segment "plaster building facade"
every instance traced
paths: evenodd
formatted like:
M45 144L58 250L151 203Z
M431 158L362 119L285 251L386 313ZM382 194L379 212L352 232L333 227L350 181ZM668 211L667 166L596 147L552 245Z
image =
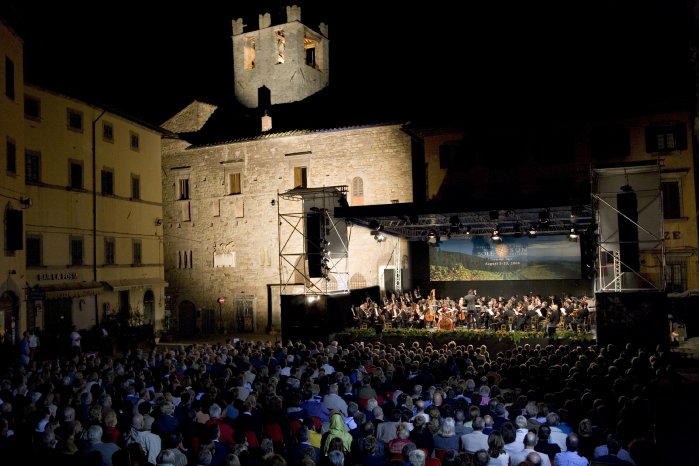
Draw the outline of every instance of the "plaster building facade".
M23 241L24 218L28 204L24 183L24 167L22 155L24 151L23 101L24 90L23 73L23 44L21 38L7 23L0 19L0 161L0 199L2 203L3 225L3 234L1 235L2 251L0 258L0 332L2 338L15 343L21 335L21 330L26 328L24 318L26 314L23 288L26 277Z
M161 129L135 121L122 115L52 91L26 84L23 92L24 106L23 118L26 144L23 152L25 193L33 202L27 211L25 232L27 313L22 319L22 327L39 326L51 335L61 335L73 325L82 330L115 318L132 325L148 323L162 326L164 317L162 221L162 195L160 177Z

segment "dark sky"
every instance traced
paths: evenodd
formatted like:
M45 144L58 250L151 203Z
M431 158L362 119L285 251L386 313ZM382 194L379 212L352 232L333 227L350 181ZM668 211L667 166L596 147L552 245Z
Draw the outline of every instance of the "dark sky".
M692 89L687 49L693 22L689 0L640 0L617 1L569 0L556 2L381 1L338 2L330 0L306 0L302 3L302 20L316 13L329 23L332 84L357 95L378 97L389 103L398 102L414 110L497 115L518 119L537 112L598 112L649 99L666 101ZM216 103L232 96L231 19L261 10L280 11L280 1L201 1L183 10L181 2L142 1L92 2L86 6L62 2L8 1L2 11L19 21L17 28L24 36L26 80L104 103L157 125L195 99ZM256 18L246 22L256 27Z

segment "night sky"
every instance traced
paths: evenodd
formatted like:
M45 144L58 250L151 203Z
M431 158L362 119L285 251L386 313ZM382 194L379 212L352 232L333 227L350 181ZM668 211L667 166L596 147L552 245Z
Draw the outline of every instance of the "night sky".
M536 113L595 114L638 107L640 102L670 102L691 93L692 80L688 49L693 23L689 2L661 0L640 1L476 2L432 1L428 2L380 1L336 2L337 1L300 1L304 23L317 24L310 16L323 17L329 26L331 49L331 84L359 97L357 105L403 105L415 113L429 112L518 119ZM159 124L195 99L215 103L233 97L231 19L243 16L252 29L257 28L257 11L281 12L280 1L202 1L186 10L177 2L93 2L84 7L68 3L9 0L0 10L15 23L25 42L25 80L113 107L150 123Z

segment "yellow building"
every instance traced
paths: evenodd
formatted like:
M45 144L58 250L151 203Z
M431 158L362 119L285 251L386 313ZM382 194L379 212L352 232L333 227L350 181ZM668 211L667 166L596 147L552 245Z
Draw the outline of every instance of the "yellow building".
M662 217L659 247L640 247L640 274L645 282L670 292L679 292L699 288L699 246L697 232L697 215L695 173L693 154L692 121L689 112L672 112L670 113L641 115L595 122L591 127L590 139L593 164L615 164L619 166L649 163L657 165L658 177L657 194L660 198L657 204L663 207L657 211Z
M23 44L21 39L7 23L0 18L0 157L2 165L0 171L0 199L2 203L3 231L0 242L2 246L0 259L0 334L15 343L25 327L23 318L25 314L24 292L25 272L25 258L22 235L26 202L24 183L24 166L22 162L22 154L24 150L23 117Z
M23 96L26 146L24 150L26 193L32 204L25 212L27 315L21 319L22 326L38 326L57 336L74 325L84 330L106 320L118 317L132 325L152 323L160 328L164 317L162 222L162 196L160 174L161 132L159 128L132 120L125 116L69 97L27 84Z

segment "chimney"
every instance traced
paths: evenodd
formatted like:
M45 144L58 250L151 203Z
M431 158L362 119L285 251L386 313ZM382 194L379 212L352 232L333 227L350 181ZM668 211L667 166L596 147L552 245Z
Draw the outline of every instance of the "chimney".
M269 115L267 111L265 111L265 112L261 119L261 131L264 132L270 131L272 128L272 119Z

